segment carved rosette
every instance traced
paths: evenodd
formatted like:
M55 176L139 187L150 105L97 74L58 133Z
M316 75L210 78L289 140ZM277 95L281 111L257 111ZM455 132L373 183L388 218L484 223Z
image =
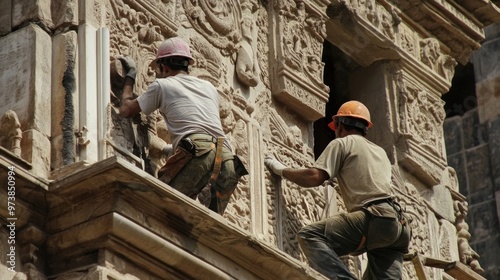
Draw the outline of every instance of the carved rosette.
M399 116L398 127L398 133L399 135L397 143L399 153L398 158L401 165L409 172L416 175L420 178L429 186L433 186L439 184L441 179L441 175L446 166L442 125L445 117L444 106L444 102L437 96L421 85L418 85L406 78L401 71L396 74L397 83Z
M239 49L239 43L241 40L241 14L240 5L237 0L182 0L182 2L187 18L195 30L202 35L214 46L220 49L222 54L231 57L234 61L236 58L236 54Z
M275 26L271 28L277 45L271 49L271 56L275 58L276 65L273 69L275 75L273 93L277 99L289 106L306 119L312 121L322 117L325 111L325 105L328 99L329 88L322 82L324 64L321 59L323 43L326 36L324 20L321 12L317 10L306 1L298 0L289 0L285 1L276 1L275 6Z

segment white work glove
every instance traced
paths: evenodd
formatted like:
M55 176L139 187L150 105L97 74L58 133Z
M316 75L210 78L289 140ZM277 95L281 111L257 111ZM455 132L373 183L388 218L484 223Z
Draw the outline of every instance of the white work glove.
M126 56L124 57L120 57L119 60L120 60L125 71L127 72L126 75L127 76L135 80L136 78L136 64L134 60L130 57Z
M163 154L167 157L165 158L169 158L173 153L173 148L172 144L167 144L163 149Z
M265 165L274 173L280 176L282 176L283 172L283 170L287 167L284 165L279 161L272 155L266 155L264 162Z

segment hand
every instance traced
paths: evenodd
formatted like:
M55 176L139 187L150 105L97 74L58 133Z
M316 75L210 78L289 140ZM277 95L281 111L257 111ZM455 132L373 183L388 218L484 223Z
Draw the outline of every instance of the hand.
M173 148L172 144L167 144L163 149L163 154L167 157L165 158L169 158L172 154L173 152Z
M264 162L265 165L274 173L280 176L282 176L283 172L283 170L287 167L280 162L272 155L266 155Z
M123 57L123 56L118 59L121 61L122 65L127 73L125 75L135 80L136 78L136 64L134 60L130 57L127 56Z

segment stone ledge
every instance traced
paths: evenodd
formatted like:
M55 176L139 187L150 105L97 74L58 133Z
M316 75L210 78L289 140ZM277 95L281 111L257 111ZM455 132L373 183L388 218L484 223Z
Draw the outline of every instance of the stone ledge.
M73 258L77 255L87 254L98 249L107 248L118 252L132 250L141 254L125 254L126 257L148 269L149 257L183 274L192 276L209 275L211 279L223 279L245 275L251 279L322 279L321 275L306 265L253 235L228 222L228 221L121 158L113 157L83 168L69 175L59 178L51 183L49 189L50 194L49 203L55 219L59 219L53 227L48 220L47 254L49 258ZM111 206L94 205L97 213L101 207L107 209L92 216L91 209L87 209L88 216L84 218L75 213L83 201L103 201ZM111 199L102 199L103 195Z

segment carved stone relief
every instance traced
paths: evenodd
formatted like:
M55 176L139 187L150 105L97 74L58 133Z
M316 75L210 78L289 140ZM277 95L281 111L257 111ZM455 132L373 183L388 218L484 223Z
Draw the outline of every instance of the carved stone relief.
M323 188L306 189L298 186L286 180L281 180L270 175L269 182L275 188L268 190L270 193L268 201L269 209L269 216L273 218L270 225L270 234L278 237L275 241L284 251L299 259L303 258L299 252L298 244L295 237L296 233L303 225L312 223L321 219L326 205L323 193ZM296 126L288 126L275 111L270 111L270 137L271 141L267 143L267 149L270 153L274 153L281 162L290 167L297 168L307 166L311 166L313 157L312 149L304 147L303 140L297 141L302 135L290 131L298 132ZM274 223L275 219L281 222Z
M237 53L239 49L239 43L242 37L241 30L241 15L240 4L235 0L222 0L218 1L208 0L182 0L182 2L187 18L195 30L204 37L214 46L220 49L221 53L225 56L230 56L235 62Z
M444 103L436 94L431 92L423 84L419 84L407 77L405 72L396 68L391 70L397 97L398 114L399 118L398 123L398 132L399 136L397 142L399 152L398 159L408 172L418 175L429 187L439 184L441 179L442 172L446 165L444 150L444 146L442 124L445 118Z
M342 34L342 41L337 42L343 51L354 55L354 59L361 65L367 66L376 61L381 59L406 57L411 60L420 61L426 65L432 70L432 74L445 79L449 83L452 79L456 62L450 55L453 45L459 43L463 49L462 42L454 41L444 41L431 37L427 33L423 33L407 20L403 20L402 12L398 4L381 3L375 0L353 0L340 4L333 1L327 12L335 24L340 24L346 34ZM411 15L412 19L419 15ZM329 37L336 36L330 33ZM369 54L363 53L370 50ZM432 28L437 32L438 28ZM451 32L445 29L445 33Z
M438 40L434 38L429 38L420 40L420 60L425 64L449 81L453 78L454 70L457 63L451 56L443 54L443 53L440 49L440 44Z
M11 110L7 110L3 115L0 120L0 145L10 151L15 155L19 157L21 156L21 144L22 134L21 125L18 118L16 113Z
M251 109L239 90L236 90L226 85L219 86L220 94L220 116L224 131L232 146L233 153L238 156L248 170L250 167L250 150L249 146L253 139L249 139L249 129L250 129L248 113ZM244 229L251 231L252 227L251 214L252 205L251 204L251 193L249 180L249 176L256 176L250 172L250 175L241 178L224 215L225 218Z
M315 120L323 116L329 88L323 82L323 63L321 59L323 42L326 35L324 18L313 10L308 2L300 0L294 1L289 0L285 1L276 1L274 7L277 27L270 28L277 34L273 34L277 45L273 49L273 55L278 63L274 68L276 78L273 93L282 102L290 106L298 113L309 120Z
M437 233L433 234L433 231L439 231L436 228L438 224L436 219L432 212L427 208L426 204L420 196L418 190L411 183L407 182L399 170L397 166L393 166L392 171L392 182L394 194L398 202L405 207L407 215L409 219L409 225L412 231L412 237L409 248L410 252L428 256L437 256L439 252L439 248L435 248L432 246L431 239L436 238ZM404 264L406 273L408 273L406 279L417 279L414 267L409 261ZM433 273L430 269L429 273Z
M484 270L479 263L479 256L471 247L468 241L471 237L469 230L469 226L466 221L467 216L468 212L468 204L464 197L460 198L461 195L457 195L457 198L454 202L454 207L456 218L455 224L458 238L458 248L460 261L465 264L471 267L476 273L482 274Z
M192 54L195 62L191 70L191 74L200 78L208 81L214 85L215 87L219 87L221 84L221 80L225 79L227 73L225 72L227 71L219 55L211 48L207 48L207 44L206 39L200 36L193 36L190 41L190 45Z
M270 82L269 71L269 61L268 63L269 47L268 38L269 32L268 15L266 9L259 9L256 13L257 18L256 22L257 30L257 51L259 55L257 57L257 62L259 66L260 74L260 78L267 89L271 88Z

